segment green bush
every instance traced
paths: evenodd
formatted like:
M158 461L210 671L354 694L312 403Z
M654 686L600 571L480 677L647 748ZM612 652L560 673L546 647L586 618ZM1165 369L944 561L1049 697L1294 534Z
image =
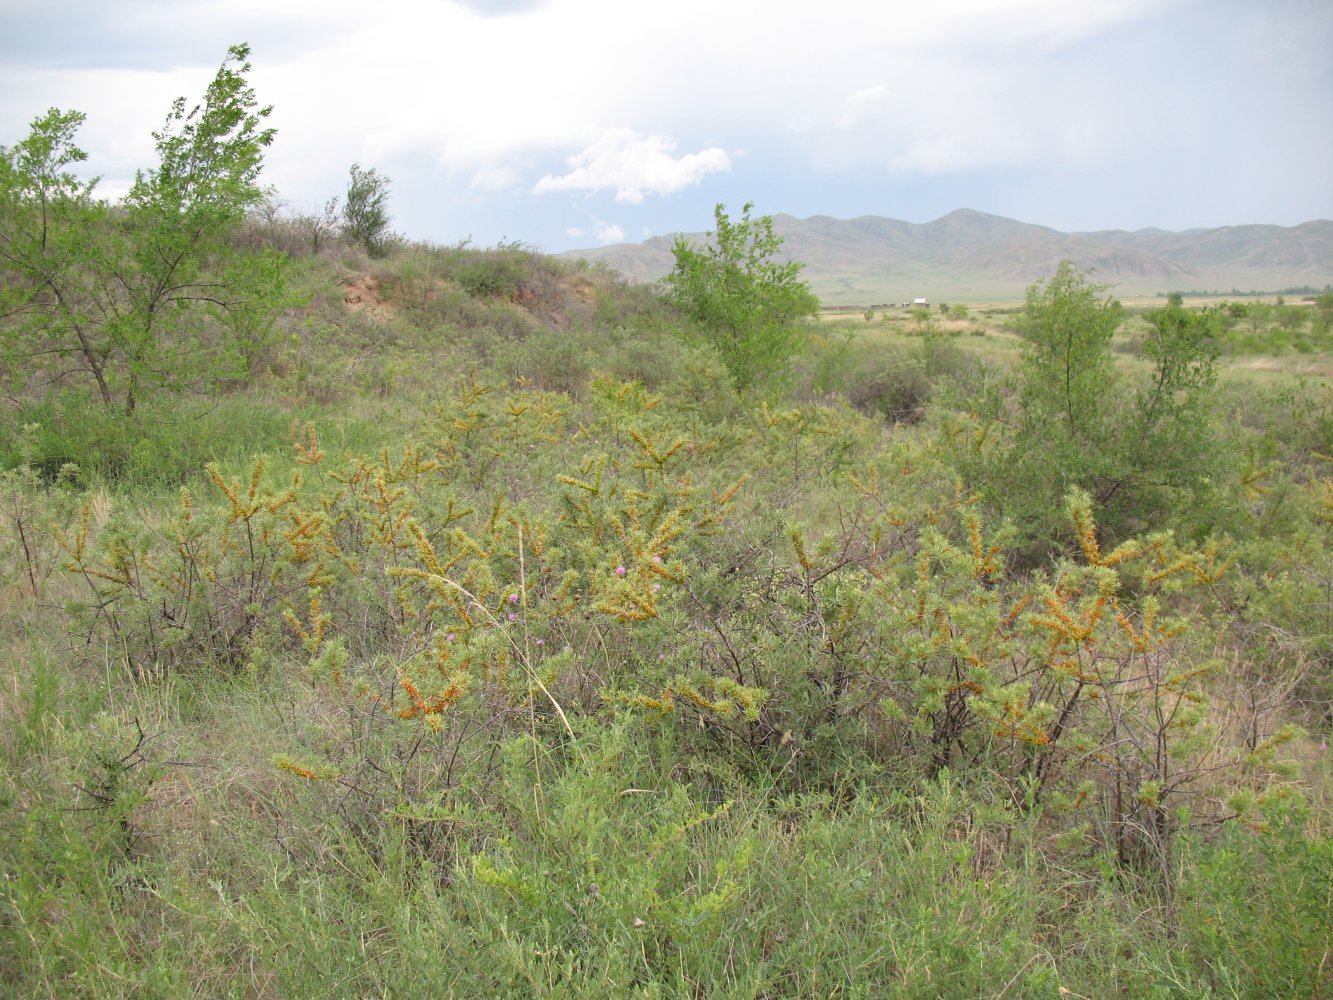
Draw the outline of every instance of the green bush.
M877 416L891 423L913 424L925 416L925 407L931 396L931 384L924 359L915 352L884 350L869 356L861 355L852 371L846 374L842 391L849 402L860 411Z
M751 219L752 204L745 204L741 220L733 224L720 203L715 209L716 231L711 234L714 243L695 248L679 237L673 250L675 265L666 282L669 298L691 324L683 333L688 338L698 335L718 349L737 387L746 388L784 371L805 340L800 322L816 313L819 302L799 276L801 264L778 260L782 239L774 234L771 216Z
M76 466L79 483L87 485L98 482L133 484L140 488L184 483L198 478L203 467L213 461L234 462L265 448L282 450L292 415L267 402L238 395L211 402L165 397L150 398L131 415L108 410L87 396L70 393L19 406L6 433L0 428L0 467L14 468L24 460L50 480L67 464ZM30 436L18 433L24 426L32 428Z
M475 297L513 296L529 274L532 252L520 244L499 245L495 249L469 252L461 257L452 269L452 277L464 291Z
M1154 368L1146 377L1129 379L1114 368L1111 343L1123 317L1120 306L1065 262L1049 282L1032 286L1017 328L1027 342L1011 396L978 394L970 415L948 415L953 462L969 483L1015 523L1029 559L1040 559L1059 546L1059 500L1072 486L1087 489L1097 507L1100 527L1114 541L1157 527L1173 526L1192 533L1207 532L1221 498L1218 489L1230 461L1220 443L1213 408L1217 322L1214 314L1167 306L1144 317L1141 352Z

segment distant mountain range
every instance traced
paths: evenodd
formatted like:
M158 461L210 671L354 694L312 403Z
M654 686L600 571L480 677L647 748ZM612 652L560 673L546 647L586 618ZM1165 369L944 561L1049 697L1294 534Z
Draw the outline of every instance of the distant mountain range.
M871 215L844 221L821 215L802 220L788 215L774 216L774 230L784 238L784 254L805 264L803 275L826 305L868 305L926 297L934 301L977 301L1019 299L1031 283L1048 278L1066 258L1126 299L1173 291L1271 291L1302 286L1321 288L1333 281L1333 221L1319 220L1292 227L1250 225L1172 232L1155 229L1066 233L964 208L929 223L915 224ZM670 273L675 236L655 236L643 242L564 252L561 256L603 262L636 282L651 282ZM691 241L704 241L703 233L686 235Z

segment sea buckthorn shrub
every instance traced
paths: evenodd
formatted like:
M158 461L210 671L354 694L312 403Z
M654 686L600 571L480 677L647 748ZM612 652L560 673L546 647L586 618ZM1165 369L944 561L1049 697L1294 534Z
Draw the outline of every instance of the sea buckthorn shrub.
M726 388L674 393L595 373L582 400L520 380L506 389L469 374L420 417L415 435L375 454L328 455L313 424L301 430L289 456L258 461L239 473L209 467L207 497L183 489L175 516L155 525L87 507L56 539L87 593L73 620L87 646L108 651L138 677L202 669L302 672L328 702L347 709L322 735L273 759L278 770L330 793L372 840L387 797L397 811L446 810L497 780L495 749L523 736L552 752L576 752L582 725L623 710L677 733L704 768L777 773L780 787L850 796L879 770L926 779L947 771L988 776L1017 808L1041 814L1077 847L1173 877L1172 847L1180 831L1253 816L1286 792L1274 766L1296 731L1282 724L1277 699L1220 707L1230 648L1202 638L1234 560L1224 538L1191 547L1164 533L1126 540L1104 552L1090 496L1075 489L1065 500L1067 557L1041 572L1015 569L1008 524L992 524L929 440L888 440L883 425L839 406L754 404ZM441 850L441 826L414 822L418 849ZM700 416L730 410L721 423Z

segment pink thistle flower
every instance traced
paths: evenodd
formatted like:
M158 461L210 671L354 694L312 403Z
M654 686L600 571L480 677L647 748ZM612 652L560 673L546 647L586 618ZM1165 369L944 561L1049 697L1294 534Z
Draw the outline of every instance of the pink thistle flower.
M517 604L519 600L519 593L512 593L508 595L508 600L510 604Z
M511 612L507 614L508 621L513 622L517 620L517 613Z
M624 565L620 565L616 567L615 572L617 576L622 577L626 575L627 570Z

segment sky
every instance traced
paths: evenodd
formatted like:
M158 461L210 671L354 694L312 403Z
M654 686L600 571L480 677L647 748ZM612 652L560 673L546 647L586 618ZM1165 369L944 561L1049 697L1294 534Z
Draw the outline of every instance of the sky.
M881 216L923 223L964 207L1068 231L1156 228L1175 230L1253 223L1292 225L1333 215L1333 3L1328 0L861 0L118 0L0 0L0 146L16 142L48 107L83 110L88 117L78 139L103 197L126 193L137 169L154 165L153 139L176 96L198 99L232 43L251 45L249 81L278 131L262 178L291 212L312 211L344 190L354 161L390 177L394 229L413 239L484 246L516 240L550 252L710 229L714 204L725 203L735 215L748 200L759 214Z

